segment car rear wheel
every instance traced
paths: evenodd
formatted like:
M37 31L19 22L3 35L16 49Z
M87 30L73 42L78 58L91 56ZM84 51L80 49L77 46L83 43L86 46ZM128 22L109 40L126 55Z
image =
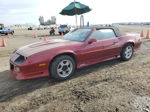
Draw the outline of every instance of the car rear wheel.
M126 44L123 48L121 54L121 58L123 61L127 61L131 59L133 55L133 45L129 43L130 44Z
M51 76L56 79L59 80L65 80L72 76L72 75L75 71L75 61L70 56L66 55L61 55L63 56L60 56L55 59L54 60L51 65L50 72L51 72Z

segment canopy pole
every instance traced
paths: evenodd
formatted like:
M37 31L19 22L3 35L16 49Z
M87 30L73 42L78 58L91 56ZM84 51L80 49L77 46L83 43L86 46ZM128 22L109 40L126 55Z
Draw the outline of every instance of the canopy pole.
M77 15L76 13L75 18L76 24L75 22L76 25L76 29L77 27ZM74 6L75 4L75 0L74 1ZM76 10L75 9L75 11L76 11Z
M84 27L84 16L82 14L80 17L80 27Z
M75 15L76 23L76 29L77 27L77 14Z

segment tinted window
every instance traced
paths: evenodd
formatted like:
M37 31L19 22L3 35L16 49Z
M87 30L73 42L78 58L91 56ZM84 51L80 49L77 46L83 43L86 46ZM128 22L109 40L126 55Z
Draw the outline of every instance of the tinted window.
M102 40L111 38L115 38L116 36L113 30L111 29L99 29L101 30L97 30L94 32L93 33L91 36L91 38L95 38L97 40Z

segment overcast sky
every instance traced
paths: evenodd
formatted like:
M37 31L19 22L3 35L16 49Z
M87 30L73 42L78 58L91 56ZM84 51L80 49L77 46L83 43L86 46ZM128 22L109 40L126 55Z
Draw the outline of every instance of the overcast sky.
M60 11L71 2L74 0L1 0L0 3L0 23L3 23L7 25L14 24L23 24L28 23L39 24L38 20L39 16L44 16L45 20L49 19L52 16L56 16L58 25L59 24L75 24L75 17L73 16L63 16L59 14ZM149 22L150 20L149 8L150 2L149 0L77 0L80 2L89 6L92 10L91 12L84 14L85 23L88 21L92 24L110 23L115 22L143 22ZM78 17L78 25L79 23L79 15Z

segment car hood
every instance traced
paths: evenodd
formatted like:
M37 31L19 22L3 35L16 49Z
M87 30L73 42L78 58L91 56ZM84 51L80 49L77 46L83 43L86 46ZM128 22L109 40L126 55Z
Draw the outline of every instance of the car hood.
M35 43L22 47L16 51L17 53L22 55L26 57L28 57L34 54L44 51L51 49L52 49L65 46L71 45L79 43L79 42L67 40L57 39L54 40L41 42Z

